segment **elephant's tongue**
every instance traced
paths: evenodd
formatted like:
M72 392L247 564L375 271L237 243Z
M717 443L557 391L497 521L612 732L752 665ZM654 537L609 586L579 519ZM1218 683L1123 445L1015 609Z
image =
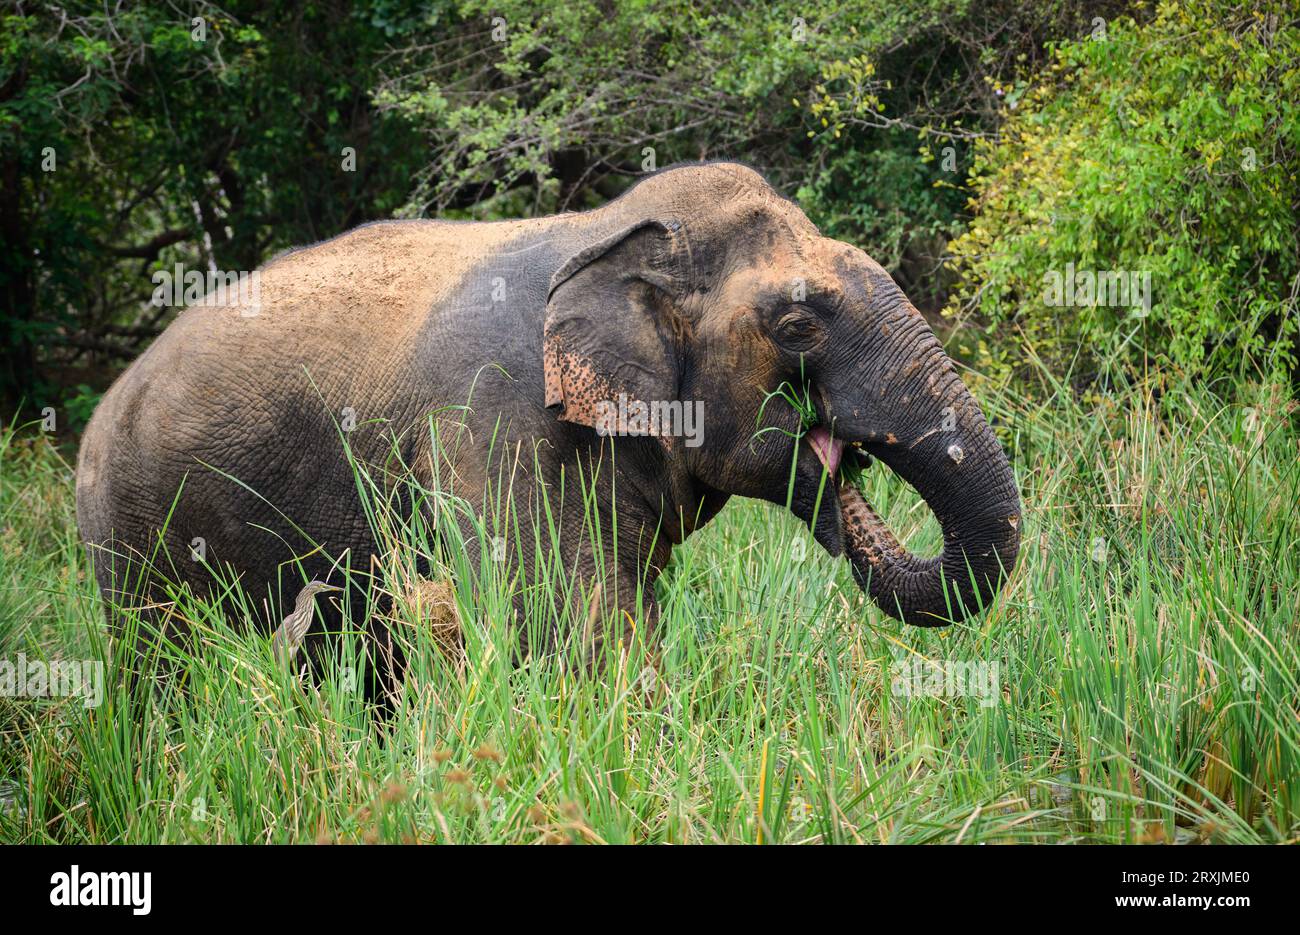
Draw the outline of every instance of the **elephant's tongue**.
M857 488L847 481L836 481L847 554L860 579L874 593L886 593L886 583L881 574L884 563L910 557L892 533ZM816 426L805 435L810 446L833 480L842 458L844 442L833 437L824 426Z
M812 449L830 476L834 477L840 463L844 445L843 441L832 437L828 429L823 426L816 426L809 431L806 436Z

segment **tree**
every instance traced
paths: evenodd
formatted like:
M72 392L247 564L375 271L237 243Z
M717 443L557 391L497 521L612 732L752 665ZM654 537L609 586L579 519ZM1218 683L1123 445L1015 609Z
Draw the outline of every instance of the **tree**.
M1122 18L1107 23L1097 36L1059 44L1052 64L1022 89L998 139L979 146L972 179L974 219L952 246L961 280L949 310L952 315L974 314L986 330L983 341L965 343L985 368L1009 378L1023 358L1022 341L1061 375L1078 359L1075 376L1087 382L1106 366L1139 367L1146 361L1199 373L1232 375L1247 367L1272 377L1295 365L1300 265L1300 27L1291 4L1163 0L1149 25ZM1117 292L1135 274L1151 288L1145 296Z

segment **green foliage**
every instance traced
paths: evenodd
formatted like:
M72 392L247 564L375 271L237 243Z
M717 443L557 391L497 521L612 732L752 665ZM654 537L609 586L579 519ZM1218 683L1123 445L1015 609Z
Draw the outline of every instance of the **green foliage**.
M920 305L942 306L941 255L964 205L957 165L924 156L923 144L953 145L964 170L969 141L992 130L994 92L982 77L1001 76L1036 59L1047 37L1081 31L1081 14L1051 0L1033 3L954 0L829 0L769 3L760 10L728 3L597 4L589 1L542 7L528 1L467 0L458 6L459 30L413 26L407 47L392 57L374 97L382 109L400 112L424 133L432 159L420 173L405 213L494 218L588 207L603 202L654 167L704 158L738 158L757 167L798 200L827 234L861 245L895 274ZM996 35L994 55L976 37Z
M180 262L193 269L250 270L287 247L323 240L367 220L398 215L485 218L531 216L603 204L651 169L682 161L723 157L748 162L799 199L828 235L858 244L880 260L923 309L938 309L946 296L940 256L962 213L970 142L996 129L994 81L1039 64L1048 38L1081 34L1087 17L1060 0L815 0L784 0L758 8L726 2L538 3L533 0L366 0L357 4L145 3L121 7L47 1L20 3L0 34L0 407L56 404L72 384L101 388L169 322L173 309L148 306L152 273ZM1090 14L1124 6L1121 0L1098 0Z
M942 304L944 282L939 259L948 240L961 232L960 216L966 197L954 183L959 178L943 168L943 159L928 158L913 132L895 129L875 133L875 146L863 146L857 141L846 144L834 139L825 141L825 154L819 171L797 191L797 200L826 236L861 245L879 263L899 278L912 301L923 308Z
M70 425L68 427L79 435L89 421L103 394L99 391L94 390L86 384L77 384L64 398L60 408Z
M366 20L368 11L381 19L392 4L364 5L352 16L318 4L299 11L255 4L196 5L132 4L110 8L91 2L21 4L31 13L5 14L0 32L0 385L0 408L25 396L30 406L58 403L62 385L85 380L103 387L116 366L135 355L167 322L174 309L149 307L152 271L182 262L192 269L251 270L280 249L325 238L367 220L388 216L403 202L422 155L413 131L401 118L377 114L368 97L388 34ZM344 168L345 146L356 151L356 172Z
M370 841L489 842L1283 842L1300 834L1300 724L1295 715L1300 657L1295 610L1300 601L1300 466L1291 405L1262 387L1241 408L1191 380L1130 387L1083 406L1067 388L1036 404L1014 391L984 398L991 417L1012 427L1030 528L1015 575L986 617L946 630L907 627L885 617L858 591L845 561L827 556L784 509L754 501L734 504L680 547L658 585L657 678L646 688L647 646L609 641L600 677L589 675L579 640L520 662L510 583L519 565L487 559L477 587L463 551L452 570L465 651L449 659L419 614L403 608L398 631L412 665L388 729L377 731L357 692L355 645L313 683L273 663L268 639L184 592L174 608L203 638L174 652L179 689L132 696L118 679L132 644L104 639L104 612L73 528L72 470L43 437L0 430L0 659L104 661L104 704L87 709L80 697L0 697L0 841L97 843ZM437 553L436 537L457 535L453 497L433 531L367 484L383 534L395 537L380 572L386 588L400 588L416 555ZM993 693L906 694L893 686L901 665L955 660L999 666ZM909 547L926 554L940 547L939 525L879 469L865 474L868 498ZM525 622L550 627L576 581L548 558L525 597Z
M1104 36L1061 43L1054 62L1017 100L997 141L979 146L972 176L974 219L952 246L961 282L948 311L954 315L973 308L985 328L977 342L964 334L962 350L976 354L981 365L1005 378L1024 362L1026 348L1063 373L1078 356L1084 376L1110 364L1139 368L1146 360L1199 372L1236 373L1245 366L1276 373L1295 363L1300 262L1300 175L1300 33L1290 4L1237 4L1210 0L1162 0L1150 25L1122 18L1106 24ZM1153 297L1148 315L1139 307L1081 303L1073 308L1050 305L1044 291L1069 264L1077 270L1150 272Z
M853 24L885 22L883 0L827 0L814 4L782 2L767 6L762 14L729 4L666 3L605 5L591 1L541 6L530 0L465 0L455 12L462 25L430 54L441 27L416 29L407 48L387 66L388 79L374 91L380 107L403 114L426 133L434 157L421 174L407 212L472 208L475 217L497 217L503 206L491 198L522 186L534 196L528 208L533 214L589 205L614 193L643 171L686 159L737 157L774 167L782 177L795 168L786 154L790 139L803 140L805 116L793 101L818 80L821 67L842 57L863 54L899 37L913 22L910 17L889 16L890 30L861 31Z

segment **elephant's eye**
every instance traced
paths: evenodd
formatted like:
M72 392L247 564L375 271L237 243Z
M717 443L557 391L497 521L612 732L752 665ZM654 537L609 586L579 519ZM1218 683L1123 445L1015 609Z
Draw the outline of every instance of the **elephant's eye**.
M814 315L802 310L791 310L781 317L775 328L775 338L781 345L796 351L806 351L819 344L823 336L821 323Z

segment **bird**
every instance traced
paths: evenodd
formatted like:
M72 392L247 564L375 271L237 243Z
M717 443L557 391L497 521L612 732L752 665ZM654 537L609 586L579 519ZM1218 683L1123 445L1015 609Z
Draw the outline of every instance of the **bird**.
M272 642L272 652L278 662L287 663L293 660L313 619L315 595L343 589L315 579L306 584L297 595L294 610L284 618L281 625L275 633Z

